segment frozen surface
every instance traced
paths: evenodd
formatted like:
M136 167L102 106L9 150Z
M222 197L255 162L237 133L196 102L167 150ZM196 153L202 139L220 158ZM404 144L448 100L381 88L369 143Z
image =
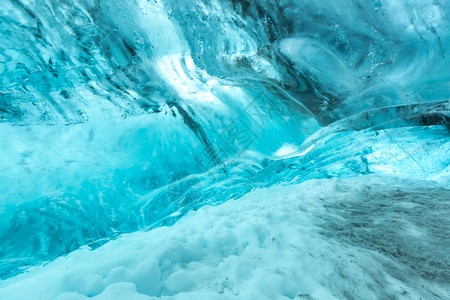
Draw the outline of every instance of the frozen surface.
M325 299L448 299L450 295L449 260L448 256L450 224L448 213L450 206L450 190L430 182L406 180L388 176L380 177L369 175L349 179L313 180L296 185L272 187L253 191L238 200L230 200L218 206L204 206L195 212L191 212L171 227L160 227L149 231L125 234L95 250L84 247L45 265L33 268L26 273L0 283L0 299L15 299L155 299L159 296L163 299Z
M186 289L192 297L209 298L195 293L216 293L220 288L231 295L254 291L272 298L278 295L309 297L365 298L364 290L375 298L400 297L445 298L448 292L448 258L441 243L448 224L442 217L450 212L444 204L450 184L450 2L443 0L254 0L181 1L177 0L3 0L0 9L0 281L3 294L27 276L28 269L47 263L33 271L31 282L53 297L65 291L84 294L133 293L132 281L140 294L171 296ZM257 214L278 201L294 201L298 190L334 185L314 180L334 178L353 183L349 206L336 205L334 193L328 192L321 203L314 194L302 198L302 210L288 218L282 227L271 224L271 217L258 227L267 234L286 236L283 246L266 251L270 241L258 241L262 257L279 257L279 265L304 267L318 278L311 280L310 290L302 291L306 272L285 274L270 263L262 278L249 276L244 266L256 271L257 252L246 254L244 244L253 243L240 224L229 221L231 228L222 234L234 236L236 249L218 241L222 233L215 232L205 250L205 261L189 256L199 239L191 241L186 224L191 221L203 228L208 221L218 228L222 223L205 215L208 209L224 218L238 204ZM156 249L147 263L162 272L153 287L138 282L137 260L120 263L115 260L127 244L135 246L139 239ZM70 289L57 273L57 264L76 268L86 256L85 269L97 277L89 281L79 272ZM211 269L228 259L231 252L239 258L243 278L234 278L233 286L225 291L227 269ZM106 253L102 264L107 268L118 262L117 282L130 275L129 284L109 285L107 274L94 271L98 253ZM301 236L311 240L310 248L287 249L290 223L305 226ZM363 187L372 185L352 178L376 178L375 195L387 195L364 203ZM163 258L169 244L179 242L184 247L178 254L194 264L191 269L179 262L179 256ZM179 283L178 267L185 272L201 270L210 277L188 276L193 282ZM300 253L323 253L325 269L315 270L319 258ZM368 240L340 230L344 225L364 233ZM268 288L286 275L293 280L288 285ZM339 269L340 257L346 258L335 280L324 271ZM49 274L62 281L45 289ZM389 231L388 224L405 231L401 236ZM358 215L374 222L359 226ZM358 258L358 264L348 263L351 254ZM278 195L275 200L264 196L270 191ZM349 282L365 278L361 287ZM390 183L402 190L396 195ZM444 220L435 227L432 218ZM305 258L291 257L290 250ZM398 210L394 203L403 203Z

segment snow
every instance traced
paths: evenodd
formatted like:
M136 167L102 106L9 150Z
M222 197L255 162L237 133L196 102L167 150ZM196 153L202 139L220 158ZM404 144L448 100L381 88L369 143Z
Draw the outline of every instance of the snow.
M171 227L161 227L148 231L125 234L95 250L84 247L56 260L30 269L21 275L0 282L0 299L66 299L266 299L341 299L351 297L358 299L448 299L450 295L448 271L449 222L447 216L449 208L450 190L428 181L414 182L394 177L368 175L347 179L331 179L311 180L300 184L285 186L280 185L252 191L240 199L230 200L218 206L203 206L197 211L191 211Z

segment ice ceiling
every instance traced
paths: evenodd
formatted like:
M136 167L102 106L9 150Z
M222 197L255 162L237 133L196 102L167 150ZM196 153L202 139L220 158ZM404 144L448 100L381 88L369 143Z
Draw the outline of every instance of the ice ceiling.
M26 268L68 253L84 245L95 248L121 234L173 223L191 210L241 197L253 189L272 185L297 183L316 178L347 177L372 173L428 179L450 185L450 2L443 0L278 0L214 0L208 1L146 0L2 0L0 11L0 276L5 279L21 272Z

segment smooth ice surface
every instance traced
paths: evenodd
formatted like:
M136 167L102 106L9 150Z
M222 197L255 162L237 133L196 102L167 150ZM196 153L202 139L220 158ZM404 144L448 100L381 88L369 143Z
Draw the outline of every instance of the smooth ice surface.
M85 247L48 264L30 269L27 273L0 283L0 299L157 299L273 299L344 299L350 297L360 299L446 299L450 296L448 251L450 223L447 214L450 203L450 190L430 182L367 175L349 179L313 180L297 185L271 187L251 192L237 200L230 200L218 206L204 206L195 212L191 212L171 227L160 227L151 231L126 234L95 250Z
M414 211L413 194L426 199L426 208L440 216L449 213L448 206L439 206L450 187L450 2L443 0L254 0L179 1L175 0L3 0L0 6L0 272L1 286L23 279L28 269L49 262L45 270L54 270L55 262L66 264L71 255L94 258L95 253L121 251L123 239L159 238L157 232L167 231L166 243L175 242L184 230L182 223L215 205L231 209L237 198L239 203L265 201L264 192L285 185L287 199L296 199L297 185L314 179L347 178L369 175L387 183L377 191L388 194L382 210L394 207L399 196L388 189L392 178L401 178L411 183L400 187L409 200L403 204ZM131 281L140 293L145 287L134 280L110 286L97 271L92 281L81 281L67 292L94 293L134 293ZM411 275L394 275L381 268L405 287L407 295L421 295L425 298L443 297L448 290L435 277L421 276L423 284L414 288ZM319 272L321 290L338 298L364 298L362 290L381 297L398 294L394 291L377 289L384 277L371 276L375 282L345 294L329 286L335 282ZM368 260L391 251L384 240L343 240L341 235L335 252L344 256L363 247ZM441 241L429 220L430 215L399 215L406 236L422 239L428 230ZM167 281L178 264L175 257L173 263L150 289L153 296L178 292L180 274ZM311 245L311 254L331 244L345 218L329 222L331 237L311 231L318 244ZM300 289L305 273L294 275L292 288L273 287L273 295L304 293ZM417 258L434 268L436 261L446 261L439 246ZM388 257L403 266L412 260L412 243ZM205 253L224 258L228 246L217 241ZM302 222L313 231L311 216L300 212L288 222ZM195 281L181 284L179 288L194 293L203 283ZM378 217L378 212L363 204L357 214ZM355 268L366 274L369 266L347 263L342 272ZM237 244L242 243L238 226L231 221ZM279 264L308 264L290 257ZM357 272L341 278L347 283L360 277ZM58 285L41 292L55 295L61 291ZM364 203L355 186L352 202ZM348 212L330 203L337 217ZM326 261L332 269L339 257L333 256ZM387 235L385 239L407 243L398 236ZM163 262L156 253L149 265ZM264 274L278 278L278 268ZM254 266L242 254L242 265ZM419 191L414 183L428 180ZM354 222L347 226L357 231L361 226ZM244 280L234 284L246 291ZM166 247L150 241L156 247L164 252ZM267 209L254 204L254 212ZM258 287L252 289L272 298ZM312 297L308 289L301 298ZM118 282L126 276L118 271ZM334 200L330 192L324 201ZM435 283L438 291L430 297ZM124 269L134 269L124 261Z

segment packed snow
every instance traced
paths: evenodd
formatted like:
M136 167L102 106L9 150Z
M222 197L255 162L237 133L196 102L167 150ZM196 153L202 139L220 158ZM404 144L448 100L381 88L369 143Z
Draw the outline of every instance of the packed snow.
M450 201L450 190L436 183L426 181L414 182L394 177L368 175L348 179L331 179L311 180L300 184L257 189L238 199L228 201L218 206L203 206L197 211L193 211L170 227L164 226L148 231L125 234L95 250L84 247L65 256L31 269L25 273L0 283L0 300L95 299L290 299L450 299L449 262L448 258L450 223L448 216Z

